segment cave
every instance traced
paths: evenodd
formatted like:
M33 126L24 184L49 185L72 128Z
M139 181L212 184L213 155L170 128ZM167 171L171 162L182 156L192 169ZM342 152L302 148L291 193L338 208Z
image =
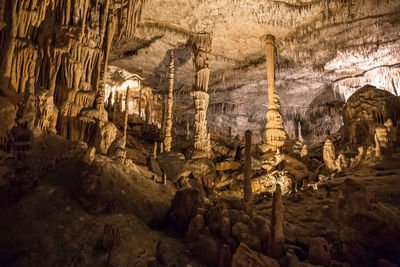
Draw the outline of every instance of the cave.
M395 0L4 0L0 1L0 266L25 267L48 266L249 267L396 267L400 264L400 1Z

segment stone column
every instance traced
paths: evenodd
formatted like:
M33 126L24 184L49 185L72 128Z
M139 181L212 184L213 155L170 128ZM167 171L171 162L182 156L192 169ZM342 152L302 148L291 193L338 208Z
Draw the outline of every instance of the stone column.
M165 128L164 141L165 151L168 152L171 150L172 137L171 133L172 125L172 115L173 97L174 75L174 54L172 49L171 51L169 67L169 88L167 101L166 110L166 117Z
M246 130L245 135L245 160L244 179L244 183L243 187L244 195L244 201L246 209L248 213L251 213L252 209L252 205L253 199L252 195L251 178L251 145L252 133L250 130Z
M115 90L114 95L113 112L113 123L116 124L116 117L119 105L119 91L117 90Z
M283 231L284 215L284 208L283 204L281 186L277 182L275 191L273 194L272 209L270 229L271 235L269 242L269 248L268 255L275 258L279 258L284 255L284 235Z
M194 145L195 149L206 151L210 151L210 141L207 126L207 122L206 118L209 101L209 94L207 93L208 89L210 69L209 68L209 61L210 63L209 55L211 51L211 46L212 40L210 35L206 33L202 33L194 35L193 46L194 57L195 77L195 83L193 87L192 95L195 109L195 128Z
M125 103L125 112L124 127L123 136L126 141L127 127L128 118L129 110L129 99L130 89L128 85L126 92Z
M282 116L280 112L280 106L278 93L276 91L274 86L275 76L275 39L273 35L268 35L264 37L265 41L266 59L267 74L268 94L268 110L266 114L267 121L266 128L266 140L267 144L272 146L275 150L282 147L287 136L284 130L283 121Z

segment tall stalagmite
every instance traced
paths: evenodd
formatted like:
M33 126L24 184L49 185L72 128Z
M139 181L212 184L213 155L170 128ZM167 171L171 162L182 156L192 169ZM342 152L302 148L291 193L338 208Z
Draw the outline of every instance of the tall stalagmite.
M245 160L244 181L244 201L248 212L252 211L251 210L253 197L252 199L252 195L251 178L251 176L250 178L251 170L251 153L250 155L251 150L251 146L252 140L251 142L252 136L252 132L248 129L245 133Z
M127 126L129 111L129 103L130 93L130 89L128 85L126 92L125 103L125 110L124 125L123 136L126 141L127 128Z
M171 51L169 67L169 89L167 101L166 114L165 130L164 137L164 141L165 151L168 152L171 150L172 137L171 133L172 125L172 115L173 97L174 75L174 54L172 49Z
M194 148L205 151L210 151L210 137L207 128L207 120L206 118L209 101L208 87L209 81L210 70L209 68L212 39L208 33L195 34L193 41L194 64L195 70L195 83L193 87L192 95L195 109L195 127Z
M278 258L284 255L284 243L283 222L284 208L283 204L281 186L278 182L277 182L275 191L273 194L272 210L271 219L270 229L271 235L269 243L268 254L274 258Z
M266 140L267 144L271 146L276 150L283 146L285 140L287 135L284 130L282 116L280 112L280 106L278 93L276 92L274 84L275 82L275 37L272 35L267 35L265 37L266 62L267 72L268 94L268 110L266 114L267 119L266 130Z

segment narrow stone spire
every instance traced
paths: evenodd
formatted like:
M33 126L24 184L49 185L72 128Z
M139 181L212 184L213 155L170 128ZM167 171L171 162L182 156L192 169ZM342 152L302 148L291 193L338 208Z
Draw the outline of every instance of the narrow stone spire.
M244 201L247 211L250 212L252 208L252 201L253 199L252 194L251 179L250 175L251 171L251 146L252 132L248 129L245 133L245 160L244 179L244 183L243 187L244 193Z
M165 129L164 140L164 146L165 152L169 152L171 149L172 137L171 133L172 125L172 115L173 97L174 75L174 54L173 50L171 50L169 66L169 87L166 110L167 108L166 115Z
M210 141L207 126L207 120L206 118L209 101L209 94L207 93L208 89L210 69L209 68L212 37L207 33L201 33L194 36L193 45L194 58L195 76L195 83L193 87L192 95L195 109L195 126L194 147L199 150L208 151L210 150Z
M127 129L128 118L129 110L129 105L130 89L128 85L126 92L125 103L125 112L124 127L123 136L126 141Z
M280 109L279 96L275 89L274 82L275 84L275 39L273 35L266 35L264 38L265 42L266 58L267 75L268 91L268 110L266 114L267 119L266 130L266 140L267 144L272 146L275 150L282 147L287 136L284 130L282 115L281 116Z
M271 219L270 229L271 235L269 243L269 247L268 254L274 258L278 258L284 255L284 235L283 230L284 210L281 187L277 182L275 191L273 194L272 210Z

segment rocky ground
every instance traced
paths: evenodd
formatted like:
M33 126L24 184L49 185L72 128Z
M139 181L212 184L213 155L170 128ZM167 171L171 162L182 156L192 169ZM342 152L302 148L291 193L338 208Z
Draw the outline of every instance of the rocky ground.
M204 262L204 257L213 251L209 245L214 243L203 233L196 242L184 238L171 229L168 216L176 188L169 182L164 186L160 180L153 181L154 173L150 172L147 167L134 164L122 165L98 154L89 167L81 162L82 152L73 158L55 165L47 175L37 180L36 185L31 191L13 203L1 208L0 235L0 266L102 266L110 263L116 266L147 266L148 262L163 261L176 266L201 266ZM281 266L304 266L310 259L310 244L314 238L322 237L327 240L332 260L330 266L349 266L348 262L360 260L369 249L383 245L389 247L394 243L390 240L385 240L386 233L379 228L391 228L399 222L400 214L399 206L400 200L400 153L396 152L389 158L370 166L365 166L347 170L339 176L320 184L318 188L311 188L284 196L284 229L286 249L296 255L294 261L289 257L280 260ZM96 193L112 203L99 213L82 205L82 184L85 177L94 177L99 181L100 188ZM364 205L368 206L366 216L361 222L355 221L368 229L346 239L345 229L351 229L355 226L344 220L342 199L352 207L352 212L362 211ZM272 199L267 196L257 198L255 213L265 218L265 229L269 228L272 204ZM396 247L373 256L371 262L353 266L377 266L381 258L395 262L399 261ZM346 195L349 179L354 180L358 187L366 188L373 198L364 203L362 198L351 199L352 195L359 196L354 188ZM103 245L105 225L109 225L119 233L112 235L116 245L111 250ZM216 204L211 200L202 208L206 223L211 223ZM365 246L363 234L370 236L371 247ZM50 147L55 141L51 139L44 141L48 146L49 154L53 153ZM236 208L228 207L235 204L221 204L232 213ZM60 148L64 142L57 138L56 147ZM95 199L96 207L102 206L102 201ZM240 240L235 231L232 227L232 234ZM296 265L287 265L295 263L297 259L301 262ZM247 248L240 247L244 254ZM209 266L216 260L211 258ZM365 225L375 224L372 228Z

